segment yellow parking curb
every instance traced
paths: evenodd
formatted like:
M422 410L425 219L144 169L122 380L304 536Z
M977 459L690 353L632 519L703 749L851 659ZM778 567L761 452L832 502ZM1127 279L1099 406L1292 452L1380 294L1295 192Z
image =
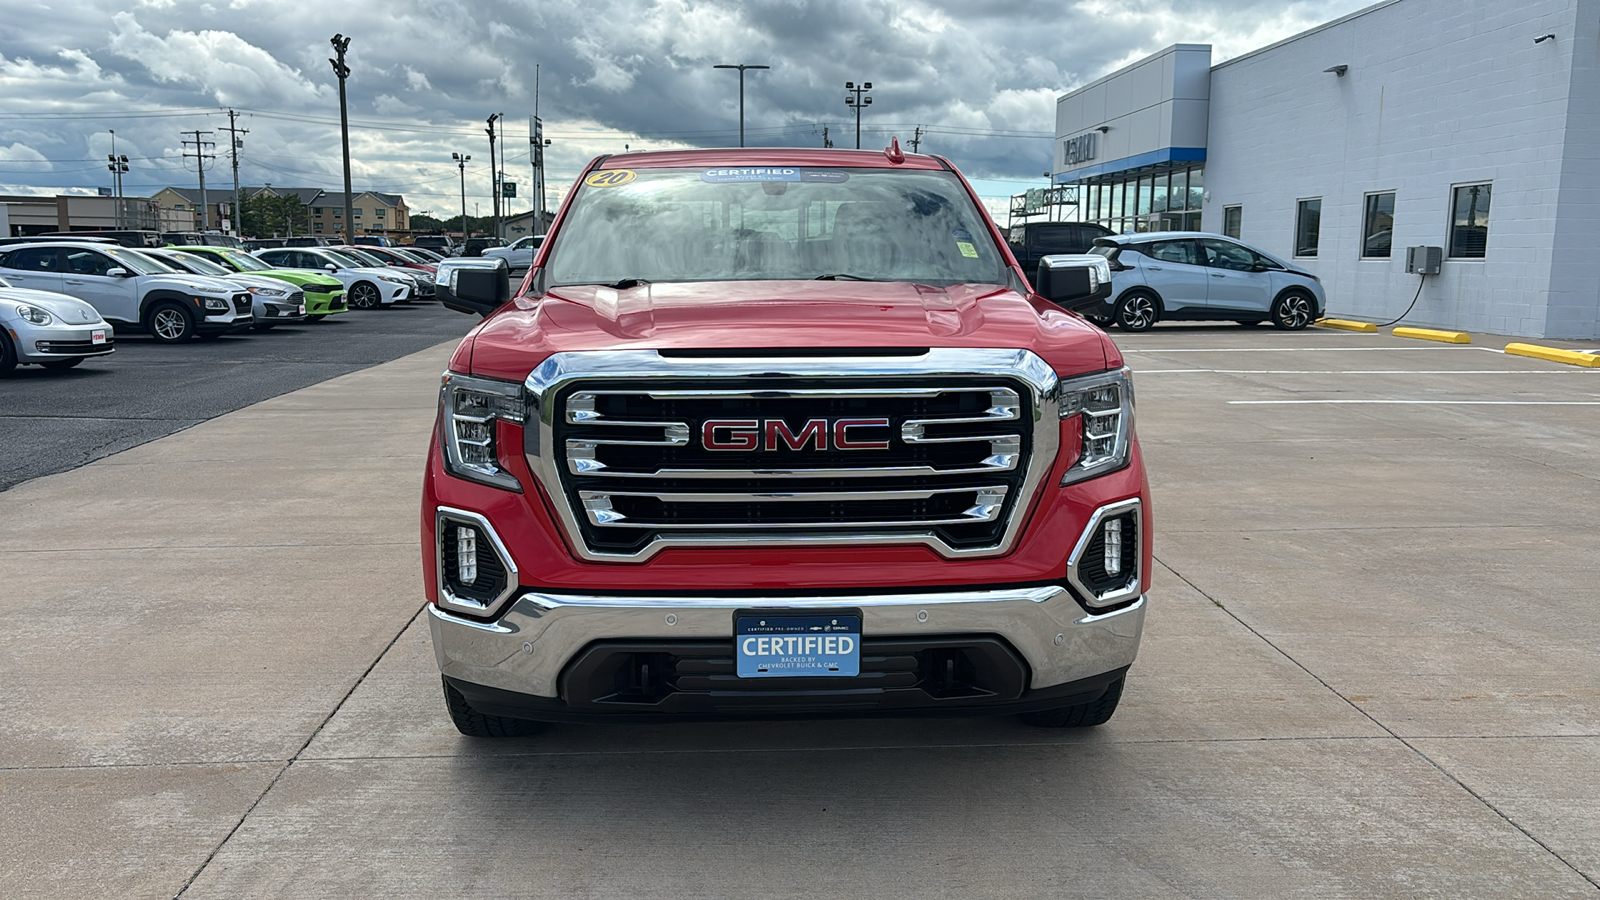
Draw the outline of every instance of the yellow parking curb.
M1466 333L1462 332L1406 327L1396 327L1391 333L1396 337L1411 338L1457 344L1471 344L1471 337Z
M1555 362L1591 368L1600 368L1600 354L1519 343L1512 343L1505 346L1504 352L1508 354L1542 359Z
M1373 333L1377 332L1377 326L1371 323L1347 320L1324 318L1313 323L1319 326L1356 332Z

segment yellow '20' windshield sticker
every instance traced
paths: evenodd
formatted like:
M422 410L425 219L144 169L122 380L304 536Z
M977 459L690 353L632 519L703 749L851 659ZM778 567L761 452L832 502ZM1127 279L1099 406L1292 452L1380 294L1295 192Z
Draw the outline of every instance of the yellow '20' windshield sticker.
M636 179L637 173L631 170L609 170L592 173L584 179L586 185L594 187L607 187L625 185Z

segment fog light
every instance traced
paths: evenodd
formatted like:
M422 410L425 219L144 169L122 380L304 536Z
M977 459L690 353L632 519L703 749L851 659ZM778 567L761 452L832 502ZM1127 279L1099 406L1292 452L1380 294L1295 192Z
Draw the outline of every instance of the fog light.
M457 546L458 582L469 586L474 583L477 577L476 530L469 526L457 526Z
M1123 544L1122 521L1120 517L1111 519L1105 522L1103 532L1104 542L1104 570L1107 575L1115 576L1122 573L1122 550Z

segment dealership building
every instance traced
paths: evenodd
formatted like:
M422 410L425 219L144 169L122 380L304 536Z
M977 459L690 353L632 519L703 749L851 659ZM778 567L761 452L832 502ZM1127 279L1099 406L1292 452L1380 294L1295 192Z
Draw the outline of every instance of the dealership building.
M1251 53L1213 64L1209 45L1178 44L1058 98L1052 179L1075 204L1063 218L1100 222L1117 231L1200 230L1231 235L1317 274L1327 289L1330 315L1379 322L1397 318L1417 298L1405 323L1544 338L1600 339L1600 0L1526 0L1520 4L1449 0L1389 0ZM1409 274L1407 247L1440 247L1438 274Z

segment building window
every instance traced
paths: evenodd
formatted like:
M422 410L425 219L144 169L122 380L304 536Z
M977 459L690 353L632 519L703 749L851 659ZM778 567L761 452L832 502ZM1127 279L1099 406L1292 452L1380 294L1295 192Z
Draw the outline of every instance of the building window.
M1242 221L1242 206L1226 206L1223 211L1223 235L1236 239L1240 238Z
M1321 198L1312 198L1298 201L1297 208L1294 255L1298 257L1317 257L1320 232L1320 220Z
M313 211L315 216L319 218L323 216L323 207L315 207Z
M1395 198L1395 192L1366 194L1362 237L1361 258L1387 259L1391 256L1393 217Z
M1488 183L1455 186L1453 194L1449 257L1459 259L1480 259L1485 257L1486 251L1492 185Z

